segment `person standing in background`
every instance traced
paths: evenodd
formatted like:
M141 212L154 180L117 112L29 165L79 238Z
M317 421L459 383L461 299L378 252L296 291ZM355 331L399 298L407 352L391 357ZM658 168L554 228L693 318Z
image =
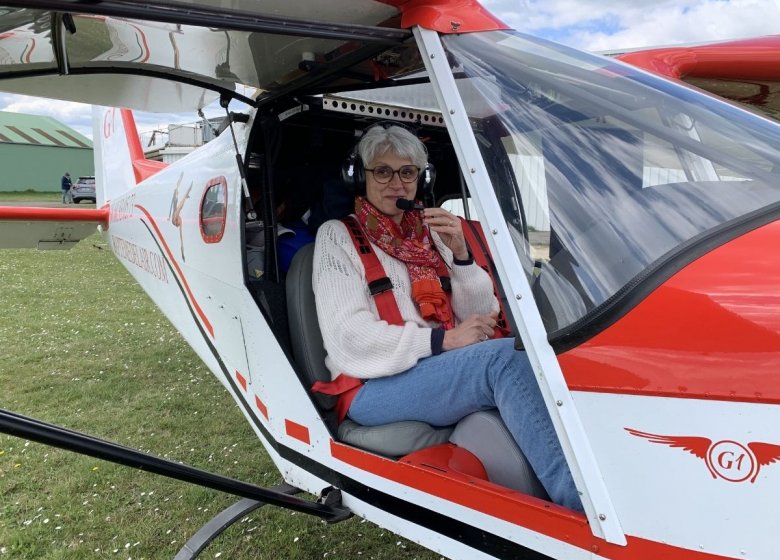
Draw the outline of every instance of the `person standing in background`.
M62 199L62 203L64 204L73 203L72 195L71 191L72 183L69 172L65 172L61 179Z

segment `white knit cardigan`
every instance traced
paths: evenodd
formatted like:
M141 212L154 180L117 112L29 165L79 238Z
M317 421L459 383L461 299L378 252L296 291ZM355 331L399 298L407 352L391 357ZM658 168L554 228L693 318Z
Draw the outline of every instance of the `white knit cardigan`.
M401 326L391 325L380 319L375 303L368 289L363 266L345 225L340 220L331 220L322 225L317 233L313 267L313 286L319 323L327 355L326 364L333 379L341 373L360 378L374 378L392 375L406 370L415 365L419 359L431 356L431 332L439 323L423 320L412 299L410 279L405 264L372 245L393 286L393 292L405 324ZM456 324L474 314L484 314L498 310L498 303L493 293L493 286L489 275L476 264L452 266L452 253L433 231L433 240L450 271L452 303Z

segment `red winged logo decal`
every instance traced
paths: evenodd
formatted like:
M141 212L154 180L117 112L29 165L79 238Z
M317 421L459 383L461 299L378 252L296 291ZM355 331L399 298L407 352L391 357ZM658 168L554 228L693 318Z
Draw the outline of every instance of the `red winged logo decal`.
M747 480L754 483L762 466L768 465L780 460L780 445L758 442L752 442L744 445L732 440L722 440L713 443L711 439L703 437L693 436L661 435L644 432L631 428L624 428L629 434L649 440L654 443L664 444L670 447L682 449L703 460L713 478L721 478L730 482L743 482Z

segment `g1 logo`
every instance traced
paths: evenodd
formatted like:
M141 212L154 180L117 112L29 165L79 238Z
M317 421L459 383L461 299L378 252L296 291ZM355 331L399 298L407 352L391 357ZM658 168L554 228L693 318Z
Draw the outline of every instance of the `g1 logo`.
M668 445L669 447L682 449L703 460L713 478L720 478L727 481L737 483L749 480L752 484L756 481L761 467L780 460L780 445L761 442L751 442L745 445L732 440L721 440L713 443L711 439L699 436L662 435L645 432L630 428L623 428L632 435L646 439L651 442Z
M753 454L744 446L736 442L728 440L724 440L716 443L709 447L707 458L707 462L716 475L726 480L733 482L741 482L746 480L751 477L756 466Z
M104 113L103 124L103 136L107 139L111 137L115 130L115 115L116 109L112 108Z

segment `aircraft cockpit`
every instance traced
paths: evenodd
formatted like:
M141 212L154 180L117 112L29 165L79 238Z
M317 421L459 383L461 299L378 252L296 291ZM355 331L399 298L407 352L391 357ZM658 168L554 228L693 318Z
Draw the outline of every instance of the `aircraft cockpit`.
M732 146L718 145L737 108L713 99L709 106L687 104L684 93L610 59L592 57L514 33L499 31L484 34L443 37L452 71L503 214L554 350L560 353L592 336L622 316L640 294L647 294L672 273L699 256L713 239L733 237L761 218L762 209L776 205L778 164L764 143L766 120L754 118L750 137L741 128ZM279 252L279 207L296 208L299 217L305 213L312 240L319 223L351 213L352 193L346 191L340 177L344 163L363 131L377 122L392 121L411 128L426 145L436 176L433 188L416 194L428 206L445 204L479 227L480 211L468 191L433 89L419 71L403 85L326 93L267 103L258 111L248 154L251 195L261 213L260 222L247 224L247 235L261 241L263 252L248 250L249 286L279 340L297 365L304 386L317 378L311 364L325 356L321 344L300 344L301 332L312 331L311 319L303 319L301 309L313 305L313 298L289 291L291 274L305 284L311 269L283 265ZM338 430L340 439L388 456L401 457L417 448L384 448L357 426ZM445 435L427 432L414 436L428 445L452 437L448 430ZM326 397L314 396L323 411L333 407ZM533 495L533 481L523 480L518 485ZM507 450L482 453L489 456L514 454ZM515 331L511 317L505 317L507 332ZM504 292L497 282L496 293L504 301ZM481 250L491 258L483 239Z
M345 163L364 130L378 123L406 126L424 141L435 178L430 185L416 195L427 206L449 204L470 219L476 236L478 224L468 206L468 193L461 177L454 150L440 113L434 107L430 91L416 85L391 93L370 90L299 98L293 106L283 105L266 113L263 130L250 141L248 180L259 219L246 225L248 286L283 348L287 350L302 382L307 389L317 380L329 380L311 287L313 240L317 227L327 220L343 218L354 210L354 196L341 179ZM477 413L455 426L435 428L419 422L405 422L368 429L346 419L340 426L335 422L333 397L312 394L337 439L384 456L414 461L415 453L435 445L452 443L477 453L491 480L531 495L547 497L519 448L515 445L497 413ZM300 225L302 217L309 229L305 232L294 233L309 242L298 248L291 264L285 255L284 240L296 220ZM484 240L480 239L474 250L480 250L490 259ZM398 104L399 94L408 99L405 104ZM395 104L388 102L395 94Z
M606 312L620 314L618 301L629 291L638 289L646 294L673 271L701 254L690 247L714 235L737 235L734 225L778 201L776 187L780 162L775 161L770 142L773 124L715 98L705 105L688 103L684 90L608 58L592 56L512 32L499 31L481 34L443 37L452 71L498 200L552 343L562 350L596 333ZM376 121L387 120L412 125L425 142L436 170L435 189L418 195L428 205L456 205L466 218L480 219L470 197L431 85L425 82L425 72L415 72L404 85L323 94L280 104L264 117L279 144L267 178L285 192L293 185L307 184L300 196L310 203L322 195L318 189L337 181L342 163L362 131ZM735 118L749 122L750 135L729 122ZM657 282L645 282L646 276L656 276Z

